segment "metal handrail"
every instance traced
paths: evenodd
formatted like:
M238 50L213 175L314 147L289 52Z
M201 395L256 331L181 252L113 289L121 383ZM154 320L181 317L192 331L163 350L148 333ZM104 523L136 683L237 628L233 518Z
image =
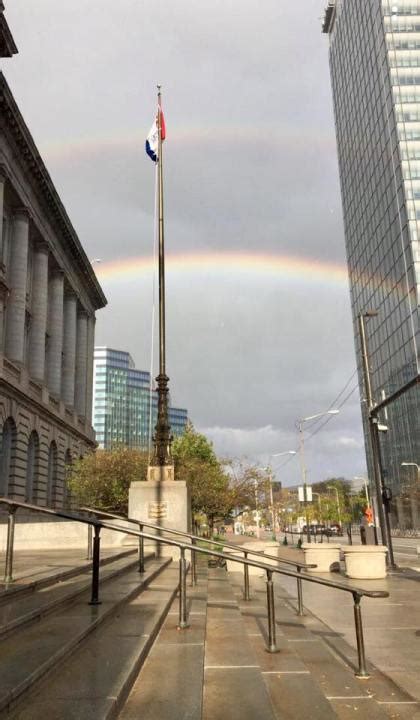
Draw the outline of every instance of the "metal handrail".
M210 545L214 544L214 540L200 537L185 531L160 526L137 519L119 515L114 513L84 506L79 509L90 514L94 514L98 517L106 517L118 520L122 520L139 525L140 532L145 527L167 532L176 535L190 538L193 545L197 542L203 542ZM223 541L223 548L227 547L239 552L243 552L245 559L250 555L262 556L269 560L273 560L280 563L296 567L298 573L303 569L312 569L317 567L317 565L292 560L276 556ZM244 589L243 593L245 602L250 600L250 594L249 573L248 566L244 564ZM298 615L303 616L303 592L301 578L297 577ZM139 571L144 573L144 547L143 538L139 539ZM191 585L196 584L196 559L193 552L191 566Z
M386 590L367 590L300 572L272 566L259 561L230 555L221 551L211 550L187 543L116 525L105 520L83 517L78 514L25 503L0 496L0 503L8 506L9 516L6 558L6 576L12 573L14 527L16 510L20 507L46 514L91 525L94 529L92 575L92 591L90 603L94 605L100 604L99 597L100 532L102 528L151 540L178 548L180 552L179 569L179 629L188 627L186 592L186 577L188 570L185 555L186 551L230 560L246 566L256 567L266 572L268 629L268 650L271 654L277 652L274 596L273 573L299 578L318 584L349 592L353 595L354 605L354 614L359 666L355 676L365 678L369 676L366 665L360 602L363 596L374 598L384 598L390 596Z

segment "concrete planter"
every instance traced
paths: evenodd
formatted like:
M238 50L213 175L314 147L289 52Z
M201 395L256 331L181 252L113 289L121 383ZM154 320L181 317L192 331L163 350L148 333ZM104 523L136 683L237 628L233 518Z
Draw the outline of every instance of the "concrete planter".
M349 546L343 548L345 564L345 573L347 577L355 579L382 579L386 577L386 558L387 548L382 545L367 545L363 546Z
M271 555L277 555L279 550L279 543L259 541L257 540L243 545L244 548L250 550L254 550ZM264 557L264 555L260 556L254 555L250 552L248 559L262 562L268 565L278 566L278 562ZM227 568L228 572L243 572L243 565L233 561L227 560ZM256 576L260 577L265 574L264 570L253 566L249 566L249 576ZM226 548L225 551L229 553L230 555L244 558L243 552L236 550Z
M340 545L328 543L326 544L313 544L305 543L301 546L304 553L304 562L310 564L316 564L317 567L307 571L309 572L316 573L338 571L340 567Z

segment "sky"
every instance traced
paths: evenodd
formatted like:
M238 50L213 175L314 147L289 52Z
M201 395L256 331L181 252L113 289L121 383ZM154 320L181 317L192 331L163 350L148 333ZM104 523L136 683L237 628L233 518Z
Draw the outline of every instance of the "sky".
M153 307L157 318L157 285L153 270L155 167L143 149L156 109L156 83L161 83L167 135L164 152L167 336L167 369L173 406L187 407L194 426L211 439L218 454L271 466L283 485L299 484L301 476L298 456L273 456L299 447L296 421L341 405L340 413L303 426L308 483L336 476L351 478L366 473L350 308L328 58L328 38L320 33L324 0L287 3L276 0L172 0L74 0L69 4L50 0L13 0L5 3L7 19L20 53L2 62L4 74L90 260L107 297L109 306L97 313L96 343L129 351L140 369L150 370L153 334L155 375L157 329L152 333Z

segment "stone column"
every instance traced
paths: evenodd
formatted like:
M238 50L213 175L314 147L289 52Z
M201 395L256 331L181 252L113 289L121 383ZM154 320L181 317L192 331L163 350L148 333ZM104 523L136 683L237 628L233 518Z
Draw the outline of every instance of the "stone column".
M24 345L27 277L29 225L29 213L23 209L15 213L12 222L11 250L9 279L10 293L7 304L6 339L5 348L7 357L11 360L23 364L24 358Z
M48 249L46 245L40 243L36 245L33 254L32 277L32 316L30 332L30 341L28 362L29 374L36 380L40 382L45 382L45 343L47 324L48 302Z
M85 311L81 311L78 315L77 320L77 333L76 356L75 394L75 408L77 413L82 417L86 417L86 396L87 364L87 325L88 319Z
M76 358L76 341L77 319L77 301L76 296L69 292L65 294L64 303L64 327L63 350L63 366L62 389L62 399L66 405L73 407L75 400L75 380Z
M60 270L53 273L50 279L48 297L48 331L49 337L48 341L47 362L47 384L50 392L58 398L61 393L62 358L63 342L63 306L64 284L64 274Z
M94 315L88 317L88 337L87 360L87 378L86 401L86 417L91 423L92 419L92 411L93 389L93 365L94 347L95 329L96 319Z
M0 166L0 264L3 256L3 225L4 203L4 191L6 179L5 176Z
M5 239L3 235L4 231L3 223L4 207L4 194L6 179L5 171L0 166L0 353L2 353L4 349L4 341L5 343L4 332L5 300L6 301L8 290L4 280L5 274L5 267L3 263L3 250Z

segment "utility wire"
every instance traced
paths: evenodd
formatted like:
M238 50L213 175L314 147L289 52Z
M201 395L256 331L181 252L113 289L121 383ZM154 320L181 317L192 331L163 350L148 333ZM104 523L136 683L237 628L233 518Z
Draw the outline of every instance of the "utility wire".
M336 409L341 409L344 405L358 388L358 383L354 386L344 398L338 404L338 402L345 392L353 379L357 373L357 367L340 392L328 407L328 411L336 405ZM330 422L333 416L331 415L326 417L319 426L315 428L311 434L306 437L306 441L315 435L329 422ZM298 454L298 448L296 448L296 455L289 455L281 464L278 469L281 469L294 459ZM311 427L315 427L321 419L317 419Z

